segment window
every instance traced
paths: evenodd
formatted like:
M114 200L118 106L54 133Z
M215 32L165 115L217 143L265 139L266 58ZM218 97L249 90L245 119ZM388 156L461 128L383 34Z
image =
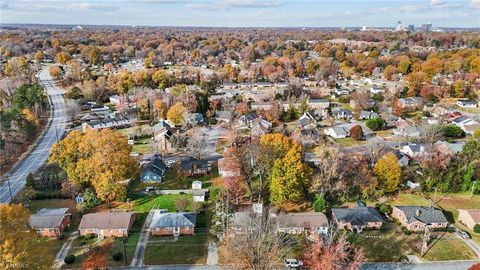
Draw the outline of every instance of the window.
M185 229L187 232L190 228L191 227L185 227Z

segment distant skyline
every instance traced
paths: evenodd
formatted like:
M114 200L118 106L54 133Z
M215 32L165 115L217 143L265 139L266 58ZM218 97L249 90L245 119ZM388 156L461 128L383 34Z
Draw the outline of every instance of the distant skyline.
M356 26L379 27L394 27L400 20L405 27L410 24L418 26L427 23L432 23L434 27L461 27L476 28L480 27L480 0L459 0L455 1L441 0L428 0L406 1L395 0L387 1L338 0L334 1L312 0L155 0L95 0L0 0L0 23L64 24L93 25L128 25L173 26L242 27L352 27Z

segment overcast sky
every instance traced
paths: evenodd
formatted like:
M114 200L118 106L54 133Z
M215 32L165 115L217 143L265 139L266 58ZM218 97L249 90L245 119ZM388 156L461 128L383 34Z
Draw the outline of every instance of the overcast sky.
M419 25L430 22L435 26L444 27L480 27L480 0L423 0L411 1L389 0L380 1L358 0L338 0L334 1L314 0L128 0L0 0L0 23L7 23L78 24L139 25L168 26L180 26L271 27L321 27L336 26L340 27L363 26L387 26L394 27L399 20L404 25L414 24Z

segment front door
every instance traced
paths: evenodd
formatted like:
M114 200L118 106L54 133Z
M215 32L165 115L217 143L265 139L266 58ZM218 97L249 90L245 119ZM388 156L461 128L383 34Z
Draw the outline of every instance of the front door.
M180 233L180 227L174 227L174 235L179 235Z

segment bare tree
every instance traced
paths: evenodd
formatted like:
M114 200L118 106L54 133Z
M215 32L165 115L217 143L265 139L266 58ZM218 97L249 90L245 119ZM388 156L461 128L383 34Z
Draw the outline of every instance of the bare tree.
M76 115L80 113L81 109L79 105L76 101L68 99L66 102L66 112L67 114L70 118L73 123L74 120Z
M282 263L281 258L285 257L295 246L295 241L289 235L277 232L277 227L275 222L270 219L267 219L262 221L253 214L244 219L238 230L232 230L231 234L226 238L225 245L222 249L230 265L235 269L247 269L262 270L277 269L278 265Z
M201 159L205 157L206 153L207 144L204 138L203 138L197 133L188 140L187 148L190 155L191 156L197 159Z

